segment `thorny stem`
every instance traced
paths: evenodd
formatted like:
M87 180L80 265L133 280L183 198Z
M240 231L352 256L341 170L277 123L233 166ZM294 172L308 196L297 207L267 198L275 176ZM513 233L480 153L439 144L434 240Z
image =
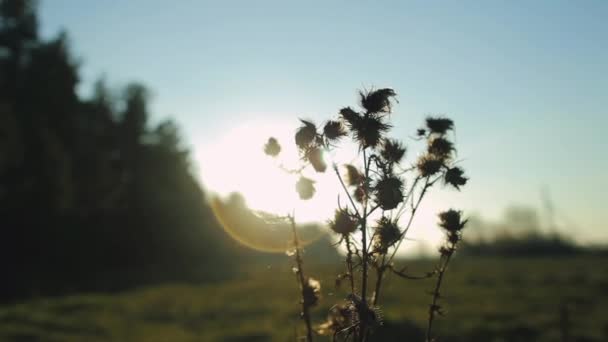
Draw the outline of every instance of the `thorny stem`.
M364 186L363 216L361 222L362 240L362 280L361 291L362 309L367 307L367 298L368 257L367 234L367 209L368 205L367 201L368 195L368 191L367 186ZM368 182L369 170L369 166L367 162L367 157L366 150L363 148L363 154L365 169L365 182ZM366 320L364 319L360 319L361 329L360 340L365 341L367 333L365 324Z
M305 301L305 292L306 282L303 269L302 267L303 263L301 256L294 215L290 215L289 218L291 222L292 229L294 241L295 254L295 258L299 283L301 292L302 312L302 318L305 322L307 331L306 342L313 342L313 333L309 310L308 306Z
M455 244L451 244L451 246L447 249L447 253L444 259L442 256L443 261L440 265L438 272L438 276L432 296L432 302L429 308L429 316L426 334L426 342L433 342L431 335L432 330L432 326L435 316L435 314L440 313L440 308L437 303L440 297L440 288L442 284L443 278L449 262L455 250Z
M379 267L377 267L377 275L374 293L373 298L373 304L374 306L378 304L383 277L384 273L386 269L385 261L386 257L386 253L382 255L382 260Z
M357 207L344 182L339 172L337 165L334 163L333 167L336 174L348 198L358 218L361 219L361 217L358 211Z
M353 254L350 244L350 238L347 234L345 237L345 242L347 250L347 259L346 257L347 269L350 283L351 293L355 295L355 284L353 270L352 254Z

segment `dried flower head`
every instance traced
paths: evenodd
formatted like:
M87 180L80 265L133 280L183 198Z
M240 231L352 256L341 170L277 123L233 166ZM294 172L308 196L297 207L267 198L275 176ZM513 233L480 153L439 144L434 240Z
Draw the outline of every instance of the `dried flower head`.
M335 211L334 219L329 222L329 227L335 232L339 234L346 235L352 233L356 230L357 226L357 221L355 217L346 209L339 209Z
M418 160L417 167L421 176L424 177L432 176L440 171L443 165L443 161L439 159L433 155L425 154Z
M374 188L375 199L379 206L384 210L391 210L397 207L403 200L403 184L402 180L394 176L389 176L382 179L377 182Z
M393 139L384 139L383 147L380 153L383 159L391 163L399 163L404 156L406 151L405 147L397 140Z
M311 199L313 196L315 192L314 181L308 178L301 176L297 182L296 185L296 191L298 192L300 199L305 200Z
M347 298L351 303L353 315L352 317L353 325L364 325L368 329L373 330L378 327L382 325L383 319L381 310L377 307L373 306L370 306L369 302L364 303L358 295L354 294L348 294Z
M276 157L280 152L281 151L281 147L278 142L274 137L270 137L264 147L264 151L266 155L268 155L272 157Z
M320 148L316 147L313 147L306 152L306 157L311 164L315 170L317 172L321 173L326 171L327 165L324 159L323 152Z
M467 220L461 221L462 220L461 216L463 212L452 209L447 210L449 211L442 212L438 215L440 220L439 226L449 232L458 232L462 230L466 224Z
M316 128L315 124L309 121L304 120L300 119L303 125L296 131L295 138L296 145L301 149L306 149L315 139L316 135Z
M364 177L363 176L361 172L354 166L350 164L346 164L345 167L347 172L346 177L346 181L349 186L354 186L358 185L363 182Z
M346 133L345 129L343 125L340 121L335 121L331 120L326 123L323 130L325 136L328 140L333 141L339 140L342 137L346 135Z
M302 295L303 293L303 303L306 307L310 307L315 306L318 302L320 298L321 290L321 286L319 281L310 277L309 277L306 283L303 284Z
M468 179L467 177L464 177L464 170L459 167L452 167L454 168L449 168L445 174L444 178L444 182L445 184L449 184L453 186L458 190L460 190L460 186L464 186L467 183Z
M359 120L361 119L361 115L349 107L346 107L341 109L339 113L343 120L351 127Z
M363 148L372 147L372 148L377 146L381 140L383 134L392 127L388 124L384 123L380 117L368 116L364 116L354 122L350 125L355 139L360 145Z
M390 88L384 88L376 90L372 90L368 92L360 92L360 97L361 105L367 112L371 114L384 113L390 113L392 104L391 101L395 98L396 94L394 90Z
M442 135L453 129L454 124L452 120L447 118L437 117L426 117L426 125L430 132Z
M374 242L374 246L376 251L382 254L386 254L388 249L401 239L401 231L398 226L396 222L388 218L383 216L377 223L375 227Z
M443 137L436 137L429 139L428 146L428 153L433 155L440 159L450 159L451 155L455 148L452 142Z

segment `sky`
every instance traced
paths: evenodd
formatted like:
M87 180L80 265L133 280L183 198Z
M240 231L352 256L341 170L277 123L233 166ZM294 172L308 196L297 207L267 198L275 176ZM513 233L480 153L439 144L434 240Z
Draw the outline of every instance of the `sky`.
M340 107L356 104L358 88L393 87L399 95L393 135L408 142L428 114L443 114L455 119L458 155L471 180L462 192L444 191L432 198L434 208L454 206L490 219L498 219L506 207L516 204L543 209L540 189L547 188L565 232L584 242L608 241L606 200L608 156L605 132L608 122L608 1L599 1L314 1L279 1L41 0L40 18L43 37L55 37L61 29L67 30L73 52L81 64L81 93L87 94L95 80L104 75L111 85L119 86L131 81L141 81L153 90L153 121L171 117L178 121L205 185L205 163L212 163L205 151L239 125L254 127L273 122L297 128L299 116L320 122L335 115Z

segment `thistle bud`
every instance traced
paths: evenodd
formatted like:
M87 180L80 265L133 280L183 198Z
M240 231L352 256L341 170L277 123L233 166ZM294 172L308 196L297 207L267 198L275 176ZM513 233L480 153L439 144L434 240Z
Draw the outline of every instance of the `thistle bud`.
M346 177L346 181L349 186L355 186L363 182L364 177L363 176L356 167L350 164L346 164L345 166L347 171Z
M392 101L396 94L394 90L389 88L382 88L384 89L373 90L366 93L364 92L360 92L361 101L361 105L367 112L372 114L385 113L391 113Z
M382 254L386 254L388 249L401 239L401 232L396 222L386 217L382 217L377 223L375 229L374 240L374 244L376 251Z
M461 211L454 210L454 209L447 210L449 211L442 212L438 215L440 220L439 226L449 232L458 232L462 230L467 222L467 220L461 222L461 215L462 215Z
M264 151L266 155L268 155L272 157L276 157L280 152L281 151L281 147L278 143L278 142L274 137L270 137L264 147Z
M313 196L315 192L314 183L314 181L308 178L302 176L297 182L296 185L296 191L298 192L300 199L305 200L311 199Z
M443 164L442 160L438 159L435 155L424 155L418 160L417 167L421 176L424 177L432 176L440 171Z
M444 178L444 182L445 184L449 184L453 186L458 190L460 190L460 186L464 186L467 182L469 178L462 176L464 175L464 171L459 167L449 168L448 170L445 174Z
M426 121L426 125L430 132L442 135L453 129L454 124L452 120L447 118L435 117L427 117Z
M331 141L339 140L342 137L346 135L346 132L341 122L337 121L328 121L325 125L323 131L326 138Z
M295 138L296 145L301 149L307 148L314 140L316 136L316 128L315 124L309 121L304 120L300 120L303 125L296 131Z
M428 153L433 155L440 159L449 159L454 148L453 143L446 139L442 137L436 137L429 140L428 149Z
M355 231L357 227L357 221L350 212L346 209L335 210L334 220L329 222L329 227L335 232L339 234L346 235L351 233Z
M406 150L400 142L396 140L392 139L385 139L384 141L383 148L380 153L383 159L391 163L399 163L405 154Z
M376 201L380 207L384 210L391 210L397 207L403 200L403 182L399 178L391 176L384 178L377 182L374 188Z

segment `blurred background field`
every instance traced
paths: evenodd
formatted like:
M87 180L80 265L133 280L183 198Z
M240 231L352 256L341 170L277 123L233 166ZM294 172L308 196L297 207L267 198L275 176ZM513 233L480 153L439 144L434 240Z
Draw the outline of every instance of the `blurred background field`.
M85 294L52 298L35 298L19 304L1 307L0 312L0 340L13 341L294 341L297 328L302 335L302 327L297 318L299 310L296 282L289 261L285 261L254 265L245 268L236 279L196 286L181 284L145 287L114 295ZM571 341L605 341L608 337L608 317L605 312L608 301L608 265L606 257L585 257L517 258L457 258L449 271L444 292L447 316L439 318L438 331L444 341L560 341L566 333ZM426 295L431 286L431 282L407 280L391 277L387 284L383 309L385 323L379 332L382 341L390 341L403 339L422 340L430 296ZM323 284L321 305L313 311L315 322L322 322L329 305L345 293L333 287L335 272L340 270L339 265L307 265L309 271L320 276ZM413 274L431 268L432 260L403 262Z
M0 0L0 335L0 341L295 341L303 332L293 260L284 254L290 247L291 231L267 225L263 219L296 211L307 275L321 280L322 300L312 311L314 325L324 322L329 306L346 298L345 290L334 286L336 274L344 272L342 255L325 224L335 211L338 186L331 172L318 175L316 198L306 203L294 191L295 178L285 175L262 151L269 136L276 136L295 162L301 161L292 141L299 117L323 123L343 106L356 103L357 89L394 86L398 100L390 117L395 138L405 141L408 162L426 152L415 132L430 114L454 118L458 161L470 179L461 192L437 183L416 218L396 261L414 275L432 271L445 234L437 227L437 212L451 208L462 209L468 221L463 240L447 273L442 301L446 314L436 322L439 341L608 341L608 213L605 209L605 140L608 75L608 2L537 1L533 3L464 1L430 5L424 1L375 2L197 1L132 0L126 1ZM390 276L382 293L383 324L376 334L378 341L424 340L432 280L404 280Z

